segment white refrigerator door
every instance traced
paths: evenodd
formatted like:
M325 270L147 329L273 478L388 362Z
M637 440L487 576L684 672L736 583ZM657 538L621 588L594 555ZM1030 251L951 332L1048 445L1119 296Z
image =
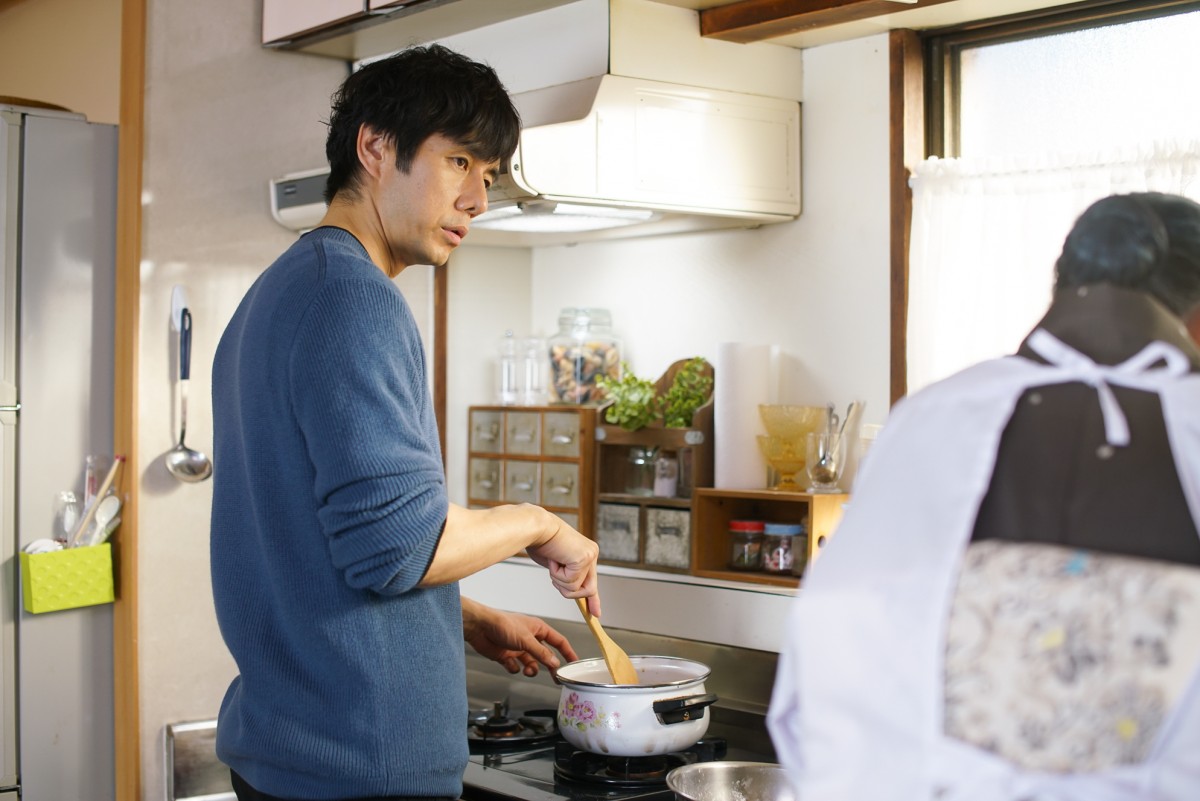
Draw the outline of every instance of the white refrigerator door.
M21 409L17 432L17 545L53 534L53 501L58 492L70 489L81 495L86 454L112 454L115 278L115 200L117 135L115 126L90 124L75 115L29 113L24 116L22 171L18 378ZM113 731L112 604L36 614L18 611L18 678L20 782L24 801L112 801L115 795Z
M14 426L16 422L16 297L19 185L19 116L0 111L0 407L5 407L0 413L0 559L4 590L0 598L0 788L15 787L18 781L17 751L15 618L19 592L15 538L15 439Z

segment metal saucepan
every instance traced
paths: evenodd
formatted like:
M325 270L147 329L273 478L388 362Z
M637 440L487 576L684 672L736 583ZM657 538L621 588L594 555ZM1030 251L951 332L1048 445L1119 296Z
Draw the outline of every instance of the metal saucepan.
M768 763L729 761L714 761L687 765L673 769L667 775L667 785L680 801L795 801L796 796L784 769L778 764Z
M704 709L718 699L705 691L704 681L710 673L709 668L700 663L680 658L661 656L631 656L631 661L639 676L638 685L613 685L611 675L603 659L586 659L567 664L557 671L557 680L562 686L557 718L560 730L565 739L577 748L591 753L629 757L666 754L684 749L696 743L707 731L710 720Z

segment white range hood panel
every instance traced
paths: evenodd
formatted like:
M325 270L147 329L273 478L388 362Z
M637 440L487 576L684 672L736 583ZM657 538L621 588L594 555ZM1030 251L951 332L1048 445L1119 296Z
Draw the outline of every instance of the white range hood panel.
M800 106L792 101L610 76L603 77L591 112L580 120L525 129L510 166L513 182L529 194L567 202L602 203L706 214L724 214L767 222L796 217L800 210ZM498 192L489 199L496 206L504 203Z

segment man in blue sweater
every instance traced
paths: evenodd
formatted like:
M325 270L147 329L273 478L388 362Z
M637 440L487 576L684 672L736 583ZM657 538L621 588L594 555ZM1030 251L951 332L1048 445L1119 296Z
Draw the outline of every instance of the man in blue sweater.
M458 580L523 550L548 570L552 585L566 598L587 597L595 615L597 545L539 506L523 505L472 511L449 503L422 344L410 310L391 279L411 264L443 265L487 204L486 189L516 145L520 122L510 99L492 69L435 46L408 50L354 72L334 96L327 143L329 209L319 228L304 235L256 280L231 319L216 352L213 377L215 475L211 538L213 592L220 628L239 670L220 708L217 746L240 799L456 799L467 760L464 642L516 672L558 667L554 648L568 660L577 658L566 639L539 619L494 610L459 596Z

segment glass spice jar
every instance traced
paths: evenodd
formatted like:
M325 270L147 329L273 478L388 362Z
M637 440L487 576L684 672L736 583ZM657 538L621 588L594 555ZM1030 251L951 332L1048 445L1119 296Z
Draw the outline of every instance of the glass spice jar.
M790 574L793 568L795 555L793 548L794 538L803 533L803 526L799 524L767 523L764 528L764 534L762 548L762 568L766 573L781 574Z
M620 342L612 333L610 312L605 308L564 308L559 315L559 331L549 340L550 382L551 403L583 405L598 405L605 400L605 392L597 386L596 379L601 376L615 380L620 378L621 360Z
M744 520L731 520L728 526L731 542L730 569L748 571L758 570L761 565L761 553L764 534L764 523L760 521Z

